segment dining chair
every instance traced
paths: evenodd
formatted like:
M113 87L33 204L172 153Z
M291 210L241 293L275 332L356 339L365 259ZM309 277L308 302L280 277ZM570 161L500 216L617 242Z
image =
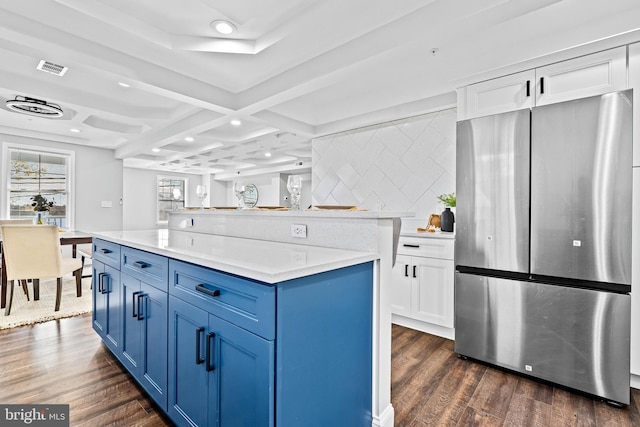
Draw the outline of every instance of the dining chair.
M30 219L8 219L0 220L0 226L5 225L18 225L33 224L33 219L29 218ZM21 280L20 283L26 296L28 301L30 301L28 288L27 284L27 280ZM2 245L0 239L0 257L2 253ZM1 232L0 235L1 237Z
M82 266L82 271L84 272L85 265L87 260L92 260L92 245L77 246L77 256L79 256L81 260ZM81 278L92 278L92 271L88 274L83 274ZM92 282L91 287L92 289Z
M34 288L34 299L37 299L39 288L39 279L57 278L55 311L59 311L62 291L62 277L70 272L75 275L77 297L81 295L81 283L82 267L80 259L62 257L59 234L55 225L1 225L0 229L2 233L7 280L9 294L6 303L5 316L10 314L13 296L14 280L32 279Z

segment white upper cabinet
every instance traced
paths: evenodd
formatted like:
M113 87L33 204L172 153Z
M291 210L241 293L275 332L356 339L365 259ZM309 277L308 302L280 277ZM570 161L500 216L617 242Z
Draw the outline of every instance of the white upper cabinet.
M465 110L467 113L467 118L483 116L532 107L534 106L535 94L534 89L535 73L534 69L517 73L471 85L466 88L466 95Z
M470 85L458 91L458 99L459 119L464 119L494 114L601 94L613 91L627 89L626 46L620 47L525 71Z
M536 105L543 105L603 94L609 92L626 89L627 85L626 78L626 46L608 50L549 65L536 69Z

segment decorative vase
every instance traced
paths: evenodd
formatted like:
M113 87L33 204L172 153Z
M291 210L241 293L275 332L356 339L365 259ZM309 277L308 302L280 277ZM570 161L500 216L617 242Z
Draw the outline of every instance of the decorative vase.
M40 211L36 212L36 224L43 224L42 216L42 212L38 212Z
M444 232L453 232L454 225L453 225L455 221L454 214L451 210L450 207L446 207L444 211L442 212L441 217L441 231Z

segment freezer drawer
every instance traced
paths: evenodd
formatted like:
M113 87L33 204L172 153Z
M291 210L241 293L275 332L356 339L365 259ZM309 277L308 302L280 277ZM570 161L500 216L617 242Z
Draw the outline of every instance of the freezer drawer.
M630 394L630 295L536 283L456 273L455 284L455 351L460 354L602 397L611 401L629 404Z

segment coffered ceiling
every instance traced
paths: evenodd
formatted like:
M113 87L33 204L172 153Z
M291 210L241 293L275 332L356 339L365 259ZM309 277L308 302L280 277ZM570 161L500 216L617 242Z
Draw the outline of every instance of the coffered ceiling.
M482 76L492 70L625 33L633 39L640 26L640 3L636 0L355 0L25 0L0 2L0 137L42 139L111 149L127 166L192 173L209 173L222 180L238 175L310 168L310 138L418 114L455 102L454 87L469 76ZM32 98L58 106L64 113L58 118L46 118L9 111L5 101ZM209 24L220 19L230 20L238 29L228 37L217 33ZM36 69L41 60L68 68L62 76Z

